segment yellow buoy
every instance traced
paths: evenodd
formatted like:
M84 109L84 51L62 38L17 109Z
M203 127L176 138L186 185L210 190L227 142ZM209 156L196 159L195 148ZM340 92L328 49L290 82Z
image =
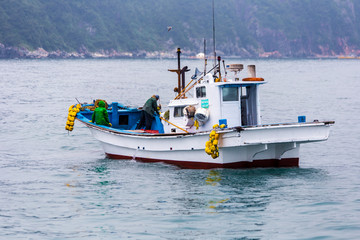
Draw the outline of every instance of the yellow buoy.
M219 134L217 134L215 130L212 130L209 135L209 139L205 144L205 152L209 155L214 159L218 157L219 157L219 153L218 144ZM220 126L217 124L216 123L213 127L213 129L217 128Z
M81 104L77 104L75 108L74 106L76 105L72 105L69 107L69 111L67 120L66 124L65 129L69 131L72 131L74 127L74 122L77 114L80 110L81 106Z

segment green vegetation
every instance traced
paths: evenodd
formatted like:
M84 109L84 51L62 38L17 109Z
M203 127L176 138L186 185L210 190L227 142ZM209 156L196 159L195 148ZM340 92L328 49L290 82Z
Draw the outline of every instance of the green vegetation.
M161 50L166 51L172 50L178 46L195 53L202 51L203 37L208 40L208 53L211 49L212 27L212 0L181 0L64 0L60 1L44 0L0 0L0 42L6 46L23 47L31 50L41 47L48 51L77 51L84 47L90 51L109 50L128 52ZM226 55L235 55L249 57L263 53L277 51L281 56L290 57L300 57L318 54L323 55L352 54L359 55L360 43L360 2L356 0L341 1L329 0L231 0L224 1L215 0L216 10L215 16L216 20L217 50ZM172 30L168 31L167 26L172 26Z

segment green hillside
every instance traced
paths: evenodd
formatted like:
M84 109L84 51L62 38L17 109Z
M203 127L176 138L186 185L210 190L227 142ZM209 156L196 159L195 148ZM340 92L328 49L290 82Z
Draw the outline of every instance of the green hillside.
M119 52L164 51L172 51L177 47L181 47L191 55L202 51L203 39L207 38L209 52L211 51L212 25L212 0L183 1L171 0L67 0L60 1L44 0L0 0L0 41L3 49L10 47L22 47L29 50L42 48L48 51L81 51L85 49L91 52L110 50ZM248 57L270 56L275 57L293 57L351 55L360 55L360 1L354 0L343 1L329 0L229 0L225 1L215 0L216 37L217 49L221 54ZM173 28L168 31L168 25Z

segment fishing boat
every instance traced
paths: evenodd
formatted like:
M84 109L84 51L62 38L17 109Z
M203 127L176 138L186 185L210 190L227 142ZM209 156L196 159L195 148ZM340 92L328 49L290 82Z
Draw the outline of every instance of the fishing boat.
M264 79L257 77L255 65L247 66L248 72L247 76L242 76L243 64L233 64L225 65L219 56L211 70L201 73L197 70L186 85L185 72L189 70L186 66L181 69L180 62L181 49L178 49L178 69L169 70L178 74L177 97L168 103L167 110L156 116L153 121L151 130L136 129L141 115L141 107L129 107L117 102L107 105L107 110L112 127L97 125L90 120L96 104L75 104L69 108L69 116L66 129L72 131L75 119L87 126L94 138L100 142L107 157L111 159L132 159L145 162L162 162L172 164L184 168L200 169L221 168L278 167L299 167L299 153L301 144L328 140L330 128L334 121L316 121L307 122L305 116L299 116L296 123L263 124L261 120L259 94L260 88L266 83Z

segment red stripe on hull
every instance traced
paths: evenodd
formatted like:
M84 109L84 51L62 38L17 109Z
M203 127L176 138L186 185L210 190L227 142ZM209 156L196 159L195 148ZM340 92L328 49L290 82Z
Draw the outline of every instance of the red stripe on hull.
M244 162L246 161L231 163L223 164L213 163L207 162L209 163L196 162L180 161L166 160L156 159L144 158L136 157L135 160L143 162L161 162L169 164L175 165L181 168L194 169L201 169L224 168L255 168L288 167L299 167L299 158L284 158L280 160L276 159L269 159L255 160L251 162ZM125 160L134 159L133 157L106 153L106 156L111 159L121 159Z

